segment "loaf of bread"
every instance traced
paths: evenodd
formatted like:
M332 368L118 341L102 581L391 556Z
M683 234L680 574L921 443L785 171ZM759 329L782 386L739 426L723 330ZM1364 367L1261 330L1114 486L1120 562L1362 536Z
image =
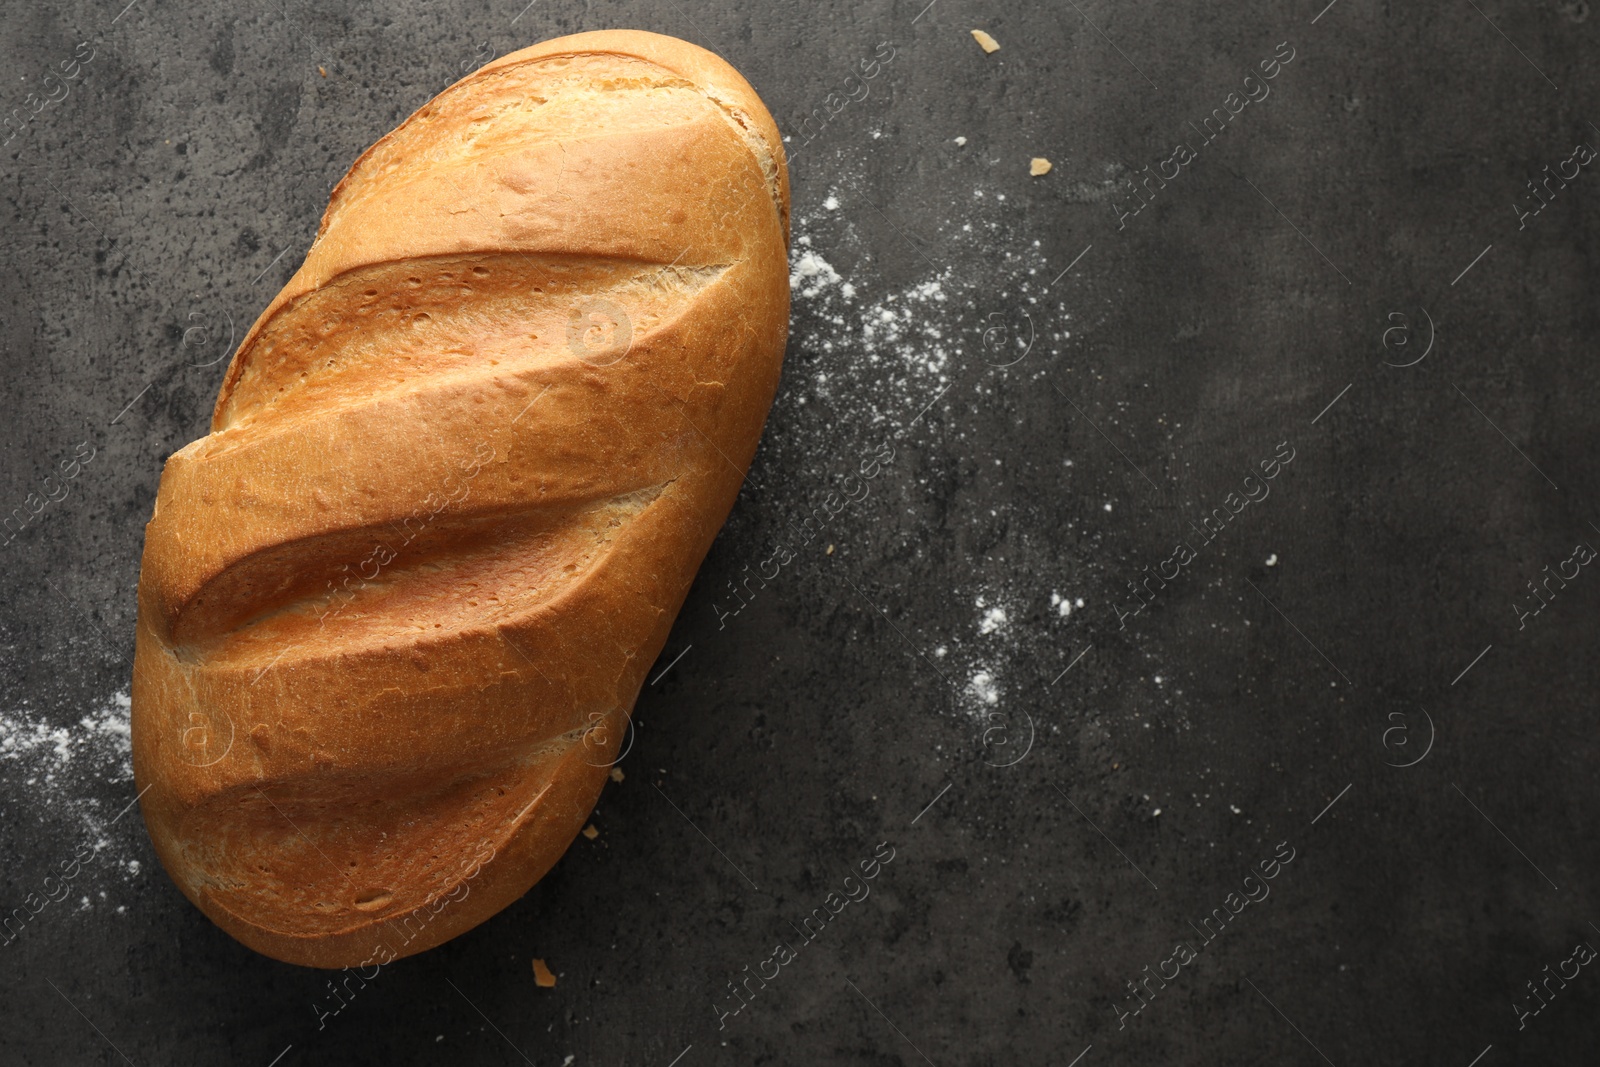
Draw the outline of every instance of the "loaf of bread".
M604 31L555 39L499 58L450 87L364 153L336 188L305 262L242 339L221 387L209 435L171 455L163 472L142 558L132 715L134 769L153 846L177 886L216 924L252 949L284 961L319 967L372 966L434 946L482 922L524 894L558 860L585 822L625 738L633 703L745 475L779 380L788 321L788 181L780 133L751 86L721 58L683 41L644 32Z

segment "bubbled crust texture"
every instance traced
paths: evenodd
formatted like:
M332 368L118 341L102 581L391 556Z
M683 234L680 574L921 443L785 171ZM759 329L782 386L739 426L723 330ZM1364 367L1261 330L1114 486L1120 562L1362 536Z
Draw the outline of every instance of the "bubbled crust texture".
M626 716L745 474L776 388L787 330L788 183L778 130L749 84L711 52L655 34L613 30L561 38L505 56L451 87L366 152L338 186L305 263L252 327L228 369L209 434L168 459L145 540L133 689L133 759L145 817L161 861L184 893L222 928L250 947L284 961L328 968L369 964L425 950L478 924L520 896L559 858L584 823L626 735Z

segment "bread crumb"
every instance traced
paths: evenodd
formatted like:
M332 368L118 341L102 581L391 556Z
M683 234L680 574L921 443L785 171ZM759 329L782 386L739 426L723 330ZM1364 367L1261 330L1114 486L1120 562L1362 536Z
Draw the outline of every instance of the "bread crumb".
M556 977L548 968L544 960L536 958L531 961L537 986L541 988L553 988L556 984Z
M1030 176L1040 176L1048 173L1052 168L1052 164L1048 159L1041 157L1033 157L1030 163Z
M612 767L610 771L610 777L613 782L622 782L625 777L624 772L618 767Z
M591 824L585 826L581 832L588 840L593 840L599 836L599 831Z
M967 138L964 136L958 136L954 139L954 143L959 147L964 147L967 143Z
M323 66L319 65L318 70L320 75L324 78L328 77L328 74L326 70Z
M981 30L975 29L969 32L986 53L992 54L994 52L999 50L1001 46L992 36Z

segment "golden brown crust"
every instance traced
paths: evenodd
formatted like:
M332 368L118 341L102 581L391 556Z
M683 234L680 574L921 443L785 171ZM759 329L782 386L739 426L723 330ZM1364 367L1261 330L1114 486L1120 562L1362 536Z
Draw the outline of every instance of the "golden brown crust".
M524 893L562 854L592 809L643 679L743 478L776 387L787 330L787 176L778 130L749 85L720 58L682 41L635 31L604 31L553 40L499 59L451 87L364 153L336 189L307 260L245 336L220 391L211 434L169 458L145 541L134 679L134 765L155 850L181 889L230 935L280 960L325 967L365 965L423 950L476 925Z

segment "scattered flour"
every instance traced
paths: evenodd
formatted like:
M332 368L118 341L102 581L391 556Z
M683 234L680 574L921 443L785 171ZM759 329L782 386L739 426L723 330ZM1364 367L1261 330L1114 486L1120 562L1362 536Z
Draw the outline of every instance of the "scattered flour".
M968 680L961 694L960 707L971 720L986 726L994 725L996 713L1007 714L1000 706L1004 694L1001 679L1002 673L1016 670L1020 651L1017 634L1012 632L1016 610L1008 608L1009 596L993 588L985 588L974 596L972 601L978 613L974 628L977 635L960 660Z
M6 779L24 776L24 784L80 786L92 780L125 781L132 779L131 760L130 695L125 692L115 694L104 706L82 717L75 728L53 726L22 713L0 714L0 764L17 765L18 775L11 774L9 766L0 771ZM58 791L43 794L48 803Z
M119 691L70 726L55 726L24 711L0 712L0 790L23 795L37 820L54 822L64 850L86 840L98 854L113 846L117 836L107 827L135 796L131 762L130 695ZM140 860L114 856L114 864L129 880L140 875ZM18 820L16 811L4 811L5 818ZM86 896L79 910L92 906Z
M997 196L964 207L962 222L940 225L894 210L890 219L861 197L847 178L831 190L821 206L794 218L790 255L791 341L779 406L820 404L825 411L797 421L822 424L789 442L809 456L838 457L840 424L847 424L863 449L912 426L923 434L958 401L957 385L974 402L1025 382L1041 381L1072 338L1063 288L1050 289L1062 266L1046 258L1038 239L1012 236L1023 227L1021 217ZM886 220L894 252L889 260L875 243ZM975 258L985 266L980 272L958 266ZM849 262L843 274L834 264ZM898 279L886 284L884 272Z
M1061 596L1058 592L1053 591L1050 600L1051 607L1055 608L1059 616L1063 618L1070 616L1074 608L1081 609L1086 605L1081 597L1075 599Z
M971 411L983 407L1008 408L1076 363L1068 286L1053 283L1078 249L1045 251L1029 227L1025 212L995 192L959 198L955 215L900 205L875 208L859 182L839 179L821 204L794 216L790 259L792 301L790 342L773 418L786 432L765 436L749 489L770 502L771 538L810 513L795 485L832 488L884 443L892 443L898 456L871 488L873 502L886 495L915 510L923 498L944 494L958 456L970 455ZM1052 573L1063 558L1058 544L1035 545L1011 502L985 503L980 514L958 489L952 513L998 531L1017 530L1004 540L1014 553L1047 553L1051 563L1032 588L1013 587L1015 558L998 555L959 587L940 592L958 604L979 605L974 621L928 638L928 656L950 682L948 712L974 723L973 740L990 748L1023 737L1043 686L1078 652L1077 631L1087 620L1060 594L1045 608L1051 582L1084 581ZM892 514L876 503L841 513L839 538L877 536L859 525L868 514Z
M790 279L791 287L804 297L815 297L827 286L840 284L842 278L825 259L813 252L806 250L801 253L792 268Z

